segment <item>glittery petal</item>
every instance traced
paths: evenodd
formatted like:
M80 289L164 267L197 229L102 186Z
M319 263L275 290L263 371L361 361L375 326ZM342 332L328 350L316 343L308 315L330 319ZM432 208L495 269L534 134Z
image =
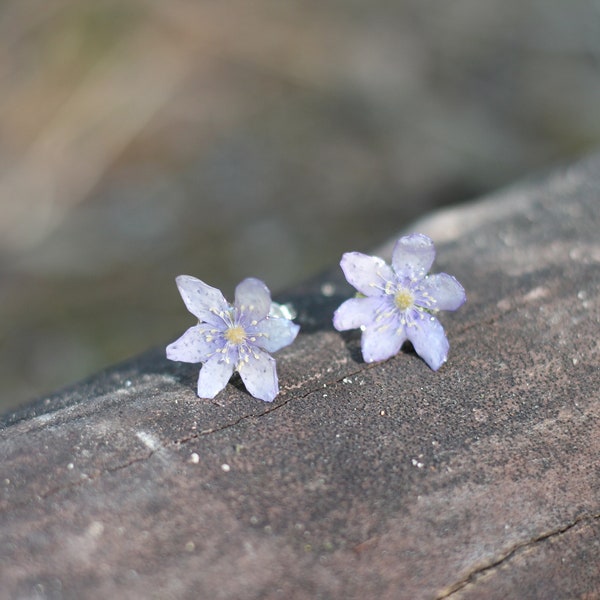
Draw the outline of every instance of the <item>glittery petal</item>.
M192 363L204 362L211 356L222 343L221 339L211 334L212 325L203 323L190 328L178 339L167 346L166 353L167 358L171 360Z
M217 324L222 322L220 318L213 311L222 312L227 311L228 305L220 290L219 290L208 285L196 278L188 275L181 275L176 278L176 283L182 298L188 310L201 321Z
M423 280L420 287L434 300L430 303L430 307L439 310L448 310L452 311L458 309L466 300L466 295L463 286L452 276L445 273L438 273L440 274L430 275Z
M365 298L352 298L342 303L335 312L333 318L333 326L339 331L359 328L368 325L373 321L376 311L381 305L382 301L380 297L369 297Z
M257 334L255 344L268 352L274 352L292 343L299 332L300 326L285 318L272 318L262 319L257 328Z
M393 251L392 259L392 263L395 273L401 277L406 277L412 280L420 280L427 274L433 263L435 256L435 250L433 242L429 237L422 234L415 233L401 238L397 241Z
M367 327L363 332L361 342L361 347L363 358L367 363L385 360L393 356L398 353L406 338L405 328L390 325L384 329L377 327Z
M382 294L386 282L395 280L392 269L381 258L370 256L357 252L350 252L344 254L341 260L340 265L348 282L360 292L366 296L377 296Z
M219 354L206 361L200 370L198 381L198 386L197 393L200 398L212 399L226 386L233 372L234 366L232 362L227 363Z
M250 320L260 321L268 315L271 305L271 298L269 290L263 282L255 278L246 278L236 287L235 294L235 305L238 310Z
M449 344L442 326L440 322L434 317L428 315L421 319L414 319L410 326L406 328L409 340L413 345L416 352L434 371L438 370L442 364L446 361L449 348Z
M267 402L272 402L279 391L275 360L266 353L255 347L247 362L241 361L237 368L247 390L252 396Z

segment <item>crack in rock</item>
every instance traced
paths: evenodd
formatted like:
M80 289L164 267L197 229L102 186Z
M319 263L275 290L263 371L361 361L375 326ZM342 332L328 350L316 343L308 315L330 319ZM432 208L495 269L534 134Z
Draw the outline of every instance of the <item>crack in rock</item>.
M285 400L275 405L268 408L262 412L243 415L230 423L226 423L220 426L203 430L199 432L170 442L175 445L180 445L201 437L207 435L220 432L236 426L241 422L251 418L259 418L267 415L285 406L292 401L302 400L324 388L319 387L310 390L299 396L291 396ZM335 380L324 383L322 387L332 386L343 382L350 377L354 377L376 366L376 364L369 364L362 369L356 370L341 377Z
M147 460L161 448L158 448L149 452L144 456L132 458L126 462L111 467L107 467L93 475L85 475L80 481L72 482L66 485L50 489L43 493L38 495L39 499L44 500L61 492L77 488L83 485L93 482L107 474L111 474L120 470L128 468L137 463Z
M40 500L44 500L61 492L77 488L81 486L95 481L108 474L131 467L135 464L148 460L153 456L170 445L175 446L181 445L200 437L229 429L250 418L260 418L287 405L290 401L303 399L316 392L323 388L318 387L310 390L299 396L291 396L278 404L270 407L260 413L254 413L241 416L234 421L214 428L204 430L186 437L164 443L152 433L141 431L137 432L136 436L149 451L144 455L131 458L125 462L112 466L108 466L93 475L86 475L79 481L71 482L66 485L54 487L37 496ZM364 368L356 370L326 384L326 386L339 384L349 377L353 377L375 366L367 364Z
M499 557L482 566L476 568L470 573L457 582L449 586L435 597L435 600L445 600L453 598L457 592L459 592L469 585L474 585L481 576L496 569L509 561L519 553L524 550L554 537L560 536L581 523L586 522L591 522L600 518L600 512L598 513L582 515L566 525L554 529L529 540L515 544L514 546L505 552Z

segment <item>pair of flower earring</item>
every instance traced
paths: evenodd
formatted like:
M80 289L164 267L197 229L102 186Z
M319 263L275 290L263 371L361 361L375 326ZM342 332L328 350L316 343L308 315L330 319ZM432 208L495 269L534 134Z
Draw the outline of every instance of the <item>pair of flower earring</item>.
M383 361L398 353L404 341L410 341L418 355L435 371L447 360L449 344L442 326L435 315L439 310L457 310L466 300L464 288L453 276L443 273L427 275L435 257L434 241L422 234L412 234L399 238L394 247L391 267L380 258L356 252L344 253L340 265L348 282L358 291L357 296L342 303L333 315L333 325L338 331L362 329L361 350L365 362ZM227 384L234 371L238 372L247 390L252 396L267 402L273 401L279 391L276 363L270 354L292 343L300 329L280 305L272 302L269 290L263 282L254 278L245 279L236 287L234 303L230 305L219 290L192 276L180 275L175 279L186 308L200 321L166 348L167 358L176 361L203 364L200 370L197 391L199 397L210 399L215 397Z

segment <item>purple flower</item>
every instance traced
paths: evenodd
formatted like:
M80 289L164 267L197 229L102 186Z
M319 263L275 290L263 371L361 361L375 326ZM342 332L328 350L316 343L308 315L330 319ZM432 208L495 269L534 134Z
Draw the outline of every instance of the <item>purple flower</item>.
M225 387L234 371L238 372L250 395L271 403L279 391L275 360L268 354L292 343L301 327L282 315L278 305L272 303L269 290L262 281L252 278L245 279L236 287L234 305L229 304L220 291L191 276L181 275L176 278L177 287L187 308L200 322L189 329L166 349L167 358L178 361L203 364L199 375L197 392L200 398L213 398Z
M391 268L382 259L356 252L344 253L340 264L347 280L360 292L360 296L346 301L335 312L333 320L334 327L339 331L358 328L362 330L361 348L365 362L382 361L396 354L407 339L411 342L415 350L433 370L437 370L446 361L449 345L442 326L435 315L439 310L457 310L466 300L465 290L455 278L445 273L427 275L435 257L434 243L430 238L421 234L412 234L398 239L393 251Z

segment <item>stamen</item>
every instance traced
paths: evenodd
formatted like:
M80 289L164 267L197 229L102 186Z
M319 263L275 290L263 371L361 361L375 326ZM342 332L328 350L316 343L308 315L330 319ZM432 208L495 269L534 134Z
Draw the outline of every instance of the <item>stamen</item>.
M399 310L404 311L408 309L413 306L414 302L414 297L411 291L405 288L400 288L396 293L394 298L394 302L396 306Z
M235 325L228 328L225 332L224 336L227 341L235 345L239 345L243 343L246 339L246 332L242 326L238 325Z
M369 286L378 290L388 295L392 294L394 286L393 282L384 279L386 285L382 285L374 282L369 282ZM378 272L377 274L383 279L383 278Z

